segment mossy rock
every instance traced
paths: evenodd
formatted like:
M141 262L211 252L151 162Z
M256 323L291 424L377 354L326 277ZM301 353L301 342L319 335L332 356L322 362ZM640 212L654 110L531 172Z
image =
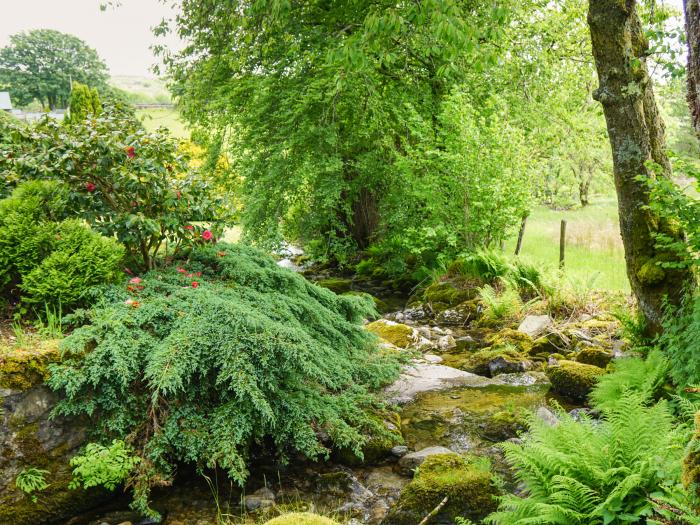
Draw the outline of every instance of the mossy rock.
M575 360L578 362L604 368L609 364L613 357L611 353L604 348L596 346L584 346L576 355Z
M472 299L476 296L476 289L462 289L456 286L452 283L448 281L433 283L425 289L423 293L423 300L432 304L434 309L436 304L443 305L448 308Z
M584 401L600 377L607 372L602 368L588 364L581 363L573 361L562 360L556 365L547 368L546 373L552 385L553 391L561 395L576 401Z
M532 349L534 343L532 339L529 335L514 329L506 328L496 333L489 335L485 338L485 342L492 347L510 347L515 349L524 354L528 354Z
M339 522L336 521L329 518L309 513L290 513L275 518L265 523L265 525L339 525Z
M391 450L394 446L403 444L404 441L401 432L401 418L399 413L387 409L385 410L378 410L371 414L371 418L377 423L377 429L368 429L369 437L362 447L362 457L358 457L352 450L347 448L339 449L334 452L334 460L344 465L353 466L376 464L387 458L391 454Z
M366 326L368 330L387 342L400 348L407 348L414 341L413 329L409 326L391 321L381 319L371 323Z
M510 438L516 437L527 429L529 412L522 407L516 407L512 409L501 410L489 415L485 421L479 425L480 429L480 434L487 439L493 441L504 441Z
M330 290L338 294L345 293L351 291L353 283L352 279L346 278L328 278L317 281L316 285L317 284L322 287Z
M61 356L58 347L58 340L49 340L36 343L29 348L0 348L0 388L23 391L35 386L42 384L48 379L48 364L57 362Z
M398 501L381 525L416 525L446 497L448 501L431 523L453 523L458 516L476 521L480 520L496 509L498 492L492 483L489 463L487 459L453 454L440 454L427 457L417 470L414 478L402 491Z
M461 369L483 376L492 377L501 373L509 373L525 371L531 366L531 362L520 352L516 349L510 346L499 346L484 349L471 354L466 362Z
M441 308L435 319L438 324L455 325L466 325L472 321L476 320L480 316L479 299L472 299L464 301L453 307L449 307L443 303L438 303ZM434 304L432 309L435 309Z
M366 297L372 300L378 312L383 313L388 313L389 309L388 305L380 299L366 292L358 291L349 291L341 294L346 295L362 297Z
M538 338L533 341L530 349L527 353L531 356L547 354L562 353L568 353L571 341L562 334L561 334L555 332Z

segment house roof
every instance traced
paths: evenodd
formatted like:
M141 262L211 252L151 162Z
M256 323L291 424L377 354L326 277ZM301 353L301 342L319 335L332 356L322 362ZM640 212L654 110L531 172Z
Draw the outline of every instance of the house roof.
M0 91L0 110L11 110L12 108L9 92L4 91Z

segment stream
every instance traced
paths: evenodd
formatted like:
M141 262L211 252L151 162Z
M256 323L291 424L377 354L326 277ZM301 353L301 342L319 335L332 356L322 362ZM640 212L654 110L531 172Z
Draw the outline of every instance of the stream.
M252 512L254 516L273 517L283 510L307 510L332 515L353 525L379 525L399 498L400 491L411 479L410 463L406 459L411 453L442 446L454 452L489 457L493 471L501 475L507 488L516 489L498 442L517 439L517 433L523 429L518 418L509 416L545 410L550 401L549 384L542 372L518 372L487 378L463 372L458 367L465 354L482 346L483 331L440 323L430 318L423 318L405 307L406 297L375 283L364 283L353 290L370 292L385 303L384 319L398 320L412 327L420 340L422 354L397 384L387 390L388 398L400 404L400 431L406 445L396 447L372 465L343 464L334 457L329 461L316 463L301 459L293 460L287 465L271 463L264 458L258 458L252 463L250 479L244 492L229 482L223 473L210 472L208 480L192 472L180 471L173 486L154 490L153 507L162 513L164 525L215 525L226 519L234 523L245 523L246 512ZM151 523L128 509L128 499L124 494L105 506L67 521L65 525L144 525ZM567 409L574 408L561 399L556 400Z

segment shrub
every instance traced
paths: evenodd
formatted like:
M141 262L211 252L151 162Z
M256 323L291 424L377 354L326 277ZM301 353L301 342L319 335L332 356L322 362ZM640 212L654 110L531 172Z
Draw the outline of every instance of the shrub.
M585 417L579 422L565 413L559 414L560 422L553 427L535 418L522 445L510 443L503 444L507 459L515 467L516 477L526 491L523 496L509 495L502 497L499 511L486 518L486 523L501 525L528 523L551 523L577 525L639 523L652 514L655 508L654 497L673 489L679 482L683 440L688 437L688 427L675 425L669 406L664 402L648 407L640 396L628 392L613 406L606 408L600 421L593 421Z
M123 257L123 249L116 241L103 237L78 220L57 221L65 213L67 192L60 184L48 181L30 181L17 187L11 197L0 201L0 288L6 296L20 292L25 308L44 303L54 311L80 305L88 289L93 286L116 281L120 275L120 267Z
M101 113L102 107L97 89L91 89L86 85L77 82L73 82L70 97L70 101L69 106L70 110L69 115L63 120L66 124L79 122L91 117L96 117Z
M18 180L39 179L59 179L69 190L69 211L85 220L97 231L109 237L115 237L126 246L128 256L136 264L145 268L154 268L156 258L163 250L172 256L193 244L210 241L211 237L203 236L204 228L192 225L193 220L215 222L218 229L223 225L216 222L224 217L226 213L221 196L209 188L209 182L188 164L188 159L179 149L179 143L164 129L148 133L134 116L112 104L105 104L104 112L94 118L71 121L71 125L64 126L48 118L22 132L17 131L6 148L6 155L0 158L0 175L11 174Z
M173 476L175 462L191 462L200 467L221 467L238 483L244 483L253 445L284 457L297 451L311 458L328 455L330 444L352 450L359 456L367 435L383 436L389 430L364 410L378 404L371 391L393 381L399 374L399 357L378 350L375 338L360 323L373 309L371 302L362 297L338 296L277 265L275 261L254 249L236 245L207 246L193 252L189 262L132 279L127 288L115 287L105 289L101 306L77 316L89 320L63 341L64 360L51 368L50 387L63 393L55 414L70 415L86 414L94 419L100 439L125 439L141 459L131 481L136 486L136 506L144 511L149 487Z
M102 486L109 490L113 490L127 479L139 462L139 458L133 455L133 450L122 441L114 439L110 446L103 446L97 443L89 443L82 454L75 456L70 460L70 464L73 469L73 479L68 487L74 489L81 487L86 488Z

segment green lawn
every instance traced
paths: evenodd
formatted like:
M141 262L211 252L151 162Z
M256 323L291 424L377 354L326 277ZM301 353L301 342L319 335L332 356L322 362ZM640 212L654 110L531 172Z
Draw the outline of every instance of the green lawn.
M136 114L142 121L147 130L154 130L160 127L164 127L170 130L174 137L189 139L190 133L186 127L179 114L177 109L171 109L155 108L153 109L142 109L136 110Z
M521 258L545 267L556 268L559 256L559 241L560 221L564 218L567 222L567 238L565 272L574 279L596 289L630 291L625 271L624 253L620 236L616 201L614 197L599 197L592 199L593 203L585 208L563 211L557 211L542 207L536 208L528 219L522 246ZM513 253L516 242L515 236L506 243L507 253Z

